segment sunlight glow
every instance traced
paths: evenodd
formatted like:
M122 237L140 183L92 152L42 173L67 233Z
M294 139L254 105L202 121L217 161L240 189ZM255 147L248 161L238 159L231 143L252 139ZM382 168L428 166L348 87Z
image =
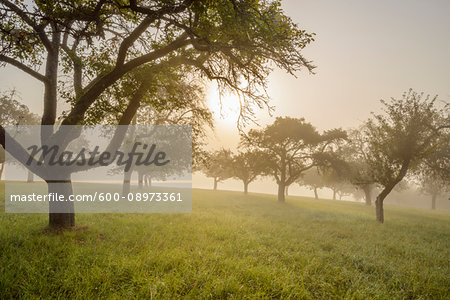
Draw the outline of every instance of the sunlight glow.
M207 102L208 106L213 114L216 125L232 126L236 126L239 116L240 108L238 95L231 93L220 96L218 89L215 86L211 86L208 91L207 96Z

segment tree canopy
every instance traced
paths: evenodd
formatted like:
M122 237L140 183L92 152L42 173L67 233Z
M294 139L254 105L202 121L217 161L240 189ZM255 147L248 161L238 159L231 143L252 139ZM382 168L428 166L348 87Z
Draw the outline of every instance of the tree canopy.
M376 200L377 221L384 222L383 202L386 197L403 178L411 171L416 169L440 147L441 136L450 130L449 105L439 106L437 102L437 97L426 96L410 90L400 99L391 98L391 101L383 101L385 114L374 114L372 119L367 121L364 133L367 139L368 156L367 161L370 167L371 175L375 182L383 187Z
M330 130L320 134L315 127L303 119L299 119L287 117L282 118L278 117L274 123L262 129L254 129L250 130L244 142L250 147L253 147L266 153L268 167L270 170L270 175L274 178L278 185L278 200L283 203L285 199L285 188L295 182L301 175L305 171L319 165L325 165L332 158L333 143L338 141L346 137L345 132L339 129Z

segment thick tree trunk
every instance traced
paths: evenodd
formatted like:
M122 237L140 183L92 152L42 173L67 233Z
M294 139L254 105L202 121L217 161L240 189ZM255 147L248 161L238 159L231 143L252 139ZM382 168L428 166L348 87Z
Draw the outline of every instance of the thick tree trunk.
M285 185L282 183L278 183L278 201L282 203L286 202L285 201Z
M434 210L436 209L436 204L437 194L432 194L431 203L431 209Z
M317 187L314 187L314 195L316 200L320 199L319 198L318 195Z
M248 183L246 182L244 182L244 194L248 194Z
M371 190L370 186L365 186L364 185L363 190L365 194L365 203L367 206L371 206L372 199L371 198Z
M144 174L142 172L138 172L138 188L141 189L143 188L144 180Z
M59 229L68 228L75 226L75 218L74 201L49 201L49 228ZM68 200L69 196L73 194L71 179L68 179L63 181L51 181L47 182L48 186L48 193L54 193L56 199L59 195L64 195L64 199Z
M216 191L217 189L218 182L217 178L214 178L214 183L213 190Z
M378 222L383 223L384 223L384 218L383 201L385 199L382 199L378 196L375 202L376 208L376 218Z
M27 176L27 182L29 183L34 182L34 174L30 171L28 169Z

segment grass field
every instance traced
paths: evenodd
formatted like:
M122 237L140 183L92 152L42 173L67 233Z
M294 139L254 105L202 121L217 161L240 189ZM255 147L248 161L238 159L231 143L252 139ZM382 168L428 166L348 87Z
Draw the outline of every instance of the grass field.
M47 298L162 298L272 298L315 299L319 298L444 299L450 296L450 213L391 207L386 207L386 222L383 226L374 221L374 208L354 203L295 197L288 197L286 205L278 204L274 196L253 194L246 196L237 192L193 190L193 214L77 214L78 228L58 234L46 230L47 214L0 214L0 298L34 297Z

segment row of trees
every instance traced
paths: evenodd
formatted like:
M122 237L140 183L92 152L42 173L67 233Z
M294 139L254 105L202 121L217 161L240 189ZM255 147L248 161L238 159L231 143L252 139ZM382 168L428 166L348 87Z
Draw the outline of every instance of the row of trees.
M376 217L379 222L384 223L383 203L388 194L406 178L420 183L422 190L432 195L434 208L437 195L450 187L450 107L448 103L438 102L437 97L426 96L410 90L404 94L402 98L382 101L384 113L375 114L359 128L345 132L339 128L320 133L309 123L304 120L285 117L276 119L274 123L262 129L253 129L241 137L240 148L245 150L233 157L229 151L223 150L211 154L203 167L205 175L214 178L215 189L218 181L233 177L243 180L245 192L248 184L258 176L271 176L278 184L278 201L285 202L285 189L296 181L309 186L317 192L317 188L324 186L332 187L334 193L350 193L352 186L364 191L367 204L371 204L371 195L376 186L379 192L376 198ZM316 169L317 177L311 170Z

